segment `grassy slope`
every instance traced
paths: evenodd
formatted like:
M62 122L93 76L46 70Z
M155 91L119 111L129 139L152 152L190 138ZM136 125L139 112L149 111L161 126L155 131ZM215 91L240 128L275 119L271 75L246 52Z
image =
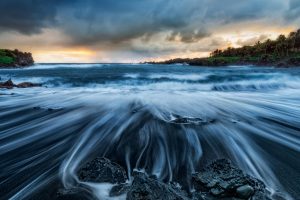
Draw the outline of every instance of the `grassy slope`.
M4 50L0 49L0 64L10 64L14 63L15 59L12 57L8 56Z

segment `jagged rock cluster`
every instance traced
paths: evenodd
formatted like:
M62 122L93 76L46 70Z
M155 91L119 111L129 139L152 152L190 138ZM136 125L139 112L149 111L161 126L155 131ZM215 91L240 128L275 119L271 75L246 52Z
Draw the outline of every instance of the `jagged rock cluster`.
M248 199L251 197L252 200L259 200L268 199L266 193L265 186L263 182L250 176L246 174L241 170L233 166L230 161L223 159L214 162L205 168L201 171L197 173L193 174L193 184L196 190L196 191L200 191L208 196L213 196L221 198L229 197L233 197L241 199Z
M42 86L40 85L42 84L38 84L29 82L23 82L18 84L14 84L10 78L9 80L4 82L0 82L0 89L2 88L9 89L13 89L14 87L21 88L36 87Z
M249 199L254 200L265 200L270 199L265 186L263 182L246 174L241 170L232 165L230 161L223 159L215 161L199 172L193 174L191 182L194 188L192 191L184 191L179 184L175 182L167 183L163 182L153 175L149 175L144 172L138 171L134 171L131 175L134 180L130 183L127 181L128 177L125 170L119 165L106 158L96 158L80 169L78 173L79 180L84 182L105 183L115 184L110 191L110 197L117 197L121 195L126 195L126 200L216 200L220 199L235 200ZM63 193L60 194L61 199L65 199ZM74 200L74 194L74 190L72 193Z
M105 183L105 182L114 184L118 183L118 184L126 182L127 178L126 172L120 165L116 164L105 158L97 158L88 163L80 170L79 174L79 178L81 181L90 182Z

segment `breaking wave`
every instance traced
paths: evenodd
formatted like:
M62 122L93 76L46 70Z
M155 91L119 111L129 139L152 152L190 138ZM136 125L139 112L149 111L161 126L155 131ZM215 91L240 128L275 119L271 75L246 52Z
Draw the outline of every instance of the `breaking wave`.
M81 183L77 176L77 172L81 165L97 156L104 156L119 163L130 173L133 169L142 170L155 175L161 180L167 182L175 180L191 190L190 175L212 160L219 158L228 158L248 173L264 181L272 195L286 199L294 199L299 196L300 164L299 159L300 153L300 110L299 69L290 69L278 70L270 68L201 68L185 66L113 65L105 66L74 67L35 67L24 70L6 70L0 71L2 79L10 77L15 81L27 80L42 82L47 87L24 89L0 90L0 103L0 177L1 193L4 199L30 199L42 194L50 197L57 187L73 188L85 184L99 199L108 198L107 193L111 185L107 184Z

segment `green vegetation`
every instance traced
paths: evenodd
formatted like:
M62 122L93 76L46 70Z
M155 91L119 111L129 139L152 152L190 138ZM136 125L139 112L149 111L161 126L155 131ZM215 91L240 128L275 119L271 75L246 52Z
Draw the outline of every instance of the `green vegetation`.
M5 50L1 49L0 50L0 64L2 64L9 65L14 63L15 61L15 59L13 57L9 56Z
M1 49L0 50L0 56L5 56L6 54L5 50Z
M0 68L13 67L23 67L30 66L34 64L34 61L31 53L27 52L22 52L17 49L13 50L4 49L0 49Z
M14 63L15 59L14 61L14 58L7 56L0 56L0 64L10 64Z
M240 57L238 56L234 56L228 57L220 56L218 57L211 57L207 58L207 61L212 64L216 63L214 62L230 63L234 63L239 61L240 59Z
M300 54L300 29L295 32L291 32L287 37L284 35L279 35L276 40L271 40L269 39L263 42L259 41L253 46L245 46L238 48L232 48L230 47L224 50L216 50L211 53L211 57L207 59L216 58L224 58L222 57L231 58L236 58L236 56L240 56L239 62L260 63L264 64L265 63L274 63L282 61L288 61L292 60L296 61L299 60Z

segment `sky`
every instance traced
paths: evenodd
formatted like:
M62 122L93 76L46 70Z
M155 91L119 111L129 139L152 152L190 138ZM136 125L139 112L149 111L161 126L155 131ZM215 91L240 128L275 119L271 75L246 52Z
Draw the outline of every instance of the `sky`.
M235 47L254 44L257 40L274 39L280 34L286 34L300 28L300 0L0 0L0 48L16 49L32 52L36 62L46 63L55 62L63 63L86 62L90 63L97 62L130 62L155 61L181 57L203 57L208 56L210 52L217 48Z

